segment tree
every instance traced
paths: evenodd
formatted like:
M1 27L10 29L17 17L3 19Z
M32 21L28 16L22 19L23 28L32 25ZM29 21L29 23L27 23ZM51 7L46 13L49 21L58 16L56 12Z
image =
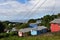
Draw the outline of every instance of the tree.
M6 29L7 28L8 28L9 21L4 21L2 22Z
M48 15L47 15L40 19L43 21L41 21L41 25L43 25L49 28L50 28L50 22L55 19L59 17L60 17L60 13L57 15L50 15L52 16Z
M0 34L2 31L3 33L5 28L2 22L0 22Z
M35 23L37 21L35 19L31 19L27 22L30 23Z
M5 22L2 22L5 27L5 29L9 29L13 28L13 24L8 21L3 21Z
M51 17L54 21L55 18L58 18L58 16L56 15L51 15Z
M25 28L29 27L29 24L27 23L25 23L19 26L17 26L18 29Z
M43 25L49 28L50 27L50 23L49 22L54 19L49 15L47 15L43 17L41 23Z
M59 12L57 16L60 18L60 14Z

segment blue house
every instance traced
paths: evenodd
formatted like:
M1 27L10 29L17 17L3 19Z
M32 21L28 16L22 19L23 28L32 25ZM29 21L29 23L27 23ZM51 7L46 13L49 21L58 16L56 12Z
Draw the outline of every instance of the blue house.
M37 35L37 30L31 30L31 35Z
M37 35L42 34L47 32L47 27L41 26L36 27L38 28L33 28L31 32L31 35Z

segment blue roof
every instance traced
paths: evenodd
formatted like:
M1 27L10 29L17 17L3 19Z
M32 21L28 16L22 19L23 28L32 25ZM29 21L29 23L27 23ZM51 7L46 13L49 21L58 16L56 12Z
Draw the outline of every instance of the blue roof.
M37 24L36 23L32 23L31 22L30 27L33 28L37 27Z

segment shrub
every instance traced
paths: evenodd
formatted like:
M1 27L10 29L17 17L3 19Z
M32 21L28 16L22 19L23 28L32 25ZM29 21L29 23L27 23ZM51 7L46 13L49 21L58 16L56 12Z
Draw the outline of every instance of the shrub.
M17 29L27 28L29 25L28 23L25 23L19 26L17 26Z
M0 33L0 38L2 38L12 36L17 35L17 32L11 32L9 33Z
M6 33L0 33L0 38L7 37L10 35Z
M17 32L11 32L10 31L9 36L12 36L17 35Z
M37 21L35 19L31 19L27 22L30 23L35 23Z
M26 36L30 36L30 32L25 32L27 33L24 33L25 38Z

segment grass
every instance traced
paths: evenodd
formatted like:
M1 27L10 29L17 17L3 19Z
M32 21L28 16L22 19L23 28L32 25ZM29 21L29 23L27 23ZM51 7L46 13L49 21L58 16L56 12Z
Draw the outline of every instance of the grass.
M29 37L25 36L27 37L22 37L14 36L10 36L5 38L1 38L0 40L60 40L60 35L56 35L53 33L54 34L50 33L45 33L47 34L43 34L36 36L27 36Z

